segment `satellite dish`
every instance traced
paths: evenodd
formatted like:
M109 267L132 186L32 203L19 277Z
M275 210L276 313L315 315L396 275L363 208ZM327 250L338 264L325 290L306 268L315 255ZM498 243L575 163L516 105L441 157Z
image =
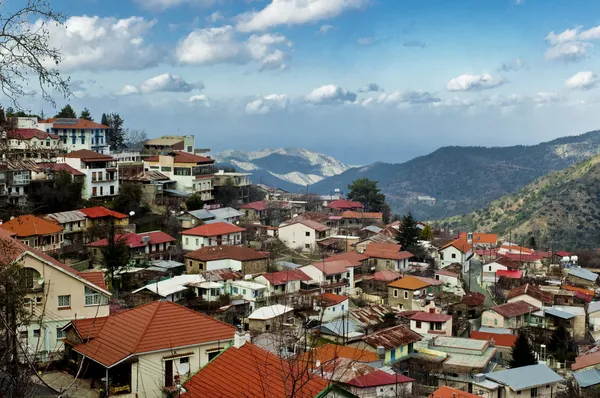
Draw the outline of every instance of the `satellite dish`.
M11 216L10 219L11 220L15 219L15 217L13 216Z
M41 286L42 285L43 285L45 280L44 279L41 275L37 280L37 284Z
M129 215L132 217L136 214L135 211L130 211Z

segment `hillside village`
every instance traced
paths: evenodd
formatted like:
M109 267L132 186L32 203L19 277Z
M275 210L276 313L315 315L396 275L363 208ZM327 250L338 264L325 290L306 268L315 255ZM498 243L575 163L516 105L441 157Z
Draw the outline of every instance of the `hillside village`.
M15 118L16 128L7 132L1 164L6 205L23 213L4 219L0 226L3 272L13 270L16 279L4 278L2 289L19 307L12 318L3 319L7 337L22 366L36 369L34 382L56 393L93 397L376 397L588 397L600 395L600 289L597 272L572 252L542 250L476 231L444 231L413 219L410 214L395 220L366 204L338 194L324 196L292 193L252 182L248 174L219 168L206 149L195 149L194 136L166 136L145 141L139 151L112 152L106 142L107 125L76 118L49 119ZM63 211L40 213L31 206L29 193L60 178L80 182L84 206ZM122 201L133 192L134 201ZM21 289L22 296L8 294Z

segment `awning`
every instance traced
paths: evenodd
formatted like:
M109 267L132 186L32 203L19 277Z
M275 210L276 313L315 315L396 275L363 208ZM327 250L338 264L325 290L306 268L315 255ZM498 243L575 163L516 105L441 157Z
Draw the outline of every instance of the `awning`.
M173 196L184 197L188 197L192 195L193 194L184 191L172 189L165 189L164 192Z

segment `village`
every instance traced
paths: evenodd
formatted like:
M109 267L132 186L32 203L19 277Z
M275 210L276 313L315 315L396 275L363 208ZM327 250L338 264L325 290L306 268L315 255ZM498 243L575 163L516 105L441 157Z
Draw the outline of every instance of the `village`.
M330 196L288 192L251 181L249 174L219 168L206 149L195 149L193 136L166 136L146 141L139 151L111 153L105 139L106 125L81 119L54 119L16 118L17 128L6 133L7 153L1 165L2 193L10 204L27 208L28 192L61 176L83 183L82 197L90 206L59 212L25 214L2 220L0 231L3 261L18 264L25 291L22 306L28 315L15 332L23 365L36 368L35 382L64 396L85 397L434 397L591 397L600 394L600 316L598 274L573 252L542 250L478 231L452 231L412 219L410 214L395 220L345 196L337 187ZM141 194L135 210L115 211L116 197L135 186Z

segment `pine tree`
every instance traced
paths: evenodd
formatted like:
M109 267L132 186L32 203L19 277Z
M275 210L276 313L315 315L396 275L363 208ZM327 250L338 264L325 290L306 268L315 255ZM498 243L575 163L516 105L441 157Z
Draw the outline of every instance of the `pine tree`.
M381 212L384 210L385 202L385 195L381 193L379 187L378 189L377 181L366 178L360 178L355 180L350 184L348 185L349 193L345 196L349 199L363 204L365 211L374 212Z
M77 116L73 108L68 104L61 109L59 113L55 115L55 118L77 118Z
M80 115L80 119L84 119L86 120L93 121L93 119L90 112L88 108L84 108Z
M534 353L532 346L531 346L527 337L523 331L520 331L515 343L513 347L511 352L512 356L510 363L510 368L515 368L537 364L537 360Z
M417 222L413 217L411 212L410 212L402 218L402 224L400 227L400 231L399 235L397 239L402 246L403 250L409 250L417 246L420 232L417 226Z
M101 119L101 124L107 126L108 126L108 115L105 113L103 113Z
M112 150L117 150L121 149L125 147L125 132L123 128L124 122L120 115L116 113L110 114L102 114L102 124L108 126L107 133L107 142Z

